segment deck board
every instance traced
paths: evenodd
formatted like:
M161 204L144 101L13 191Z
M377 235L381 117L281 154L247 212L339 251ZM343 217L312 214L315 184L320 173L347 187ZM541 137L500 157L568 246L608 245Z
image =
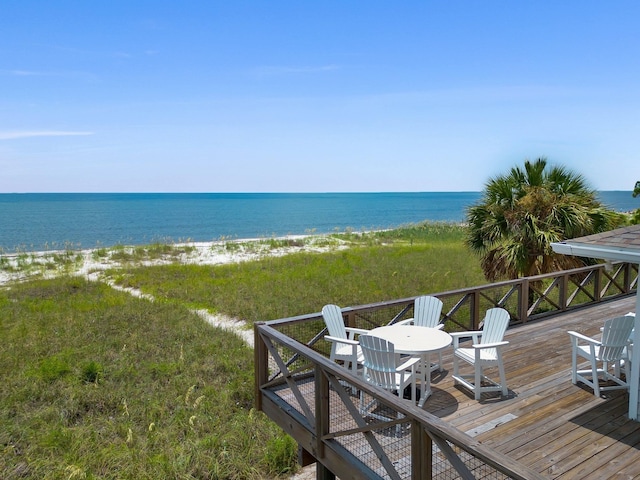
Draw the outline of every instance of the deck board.
M590 336L598 335L605 319L624 314L635 309L635 296L509 329L505 337L510 343L504 351L505 368L510 395L502 399L499 394L485 394L480 401L474 401L470 393L462 387L454 386L451 377L451 353L444 354L445 375L439 379L433 377L434 393L423 408L465 432L509 414L516 417L479 434L476 438L486 445L524 464L549 478L570 479L640 478L640 423L627 419L628 394L621 391L606 392L603 398L597 398L587 386L571 384L570 376L571 356L568 330L575 330Z

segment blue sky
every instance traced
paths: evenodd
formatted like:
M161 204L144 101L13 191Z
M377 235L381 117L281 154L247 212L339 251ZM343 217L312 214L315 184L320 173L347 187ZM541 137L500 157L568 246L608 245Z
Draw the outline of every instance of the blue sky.
M321 192L344 191L480 191L488 179L537 156L579 172L598 190L631 190L640 176L638 157L640 150L640 2L632 1L377 1L110 1L23 0L2 2L0 15L0 192Z

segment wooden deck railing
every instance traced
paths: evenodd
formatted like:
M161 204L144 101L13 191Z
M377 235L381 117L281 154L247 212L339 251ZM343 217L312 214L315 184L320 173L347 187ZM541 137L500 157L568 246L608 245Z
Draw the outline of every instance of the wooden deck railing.
M294 438L307 454L318 462L319 478L362 479L414 479L449 478L542 479L540 475L509 458L485 447L476 440L407 401L374 387L313 350L299 343L265 324L256 324L256 375L259 387L257 406ZM379 412L389 417L388 421L374 420L362 415L359 410L360 394L366 395L368 401L376 398ZM272 367L279 371L274 377Z
M538 474L484 447L475 440L407 401L375 388L328 359L328 342L319 341L326 334L321 313L255 324L255 359L256 405L297 441L308 461L318 461L319 478L365 478L414 479L449 478L541 478ZM443 318L448 331L478 329L484 310L497 306L508 309L515 325L634 293L638 279L638 265L620 263L609 270L600 265L454 291L432 294L444 301ZM343 308L346 324L369 329L411 317L414 297L387 302ZM358 393L376 401L390 421L375 421L360 414Z

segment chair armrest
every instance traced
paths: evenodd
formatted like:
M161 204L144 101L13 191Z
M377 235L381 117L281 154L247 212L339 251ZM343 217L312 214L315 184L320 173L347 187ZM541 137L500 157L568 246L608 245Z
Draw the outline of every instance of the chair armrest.
M396 372L400 372L408 369L413 366L420 361L421 361L421 357L411 357L406 361L402 364L396 368Z
M394 324L395 325L407 325L413 322L414 320L414 318L409 318L400 321Z
M409 318L395 323L394 325L397 326L403 326L410 325L414 322L414 318ZM428 327L440 330L444 329L444 324L441 323L434 327Z
M466 331L464 332L456 332L450 333L451 336L455 338L455 337L462 338L467 337L478 336L482 334L482 331Z
M478 342L478 338L482 335L483 331L467 331L463 332L454 332L450 334L453 340L453 346L454 350L458 348L460 339L464 338L471 337L473 342L476 343Z
M369 330L352 327L345 327L345 330L349 333L357 334L361 334L365 335L369 333L370 332Z
M509 342L507 341L503 341L499 342L496 342L484 344L476 344L471 346L475 349L479 349L494 348L502 346L509 344Z
M599 341L574 331L569 331L567 332L572 338L573 336L576 340L579 339L594 345L599 345L602 343Z
M333 342L346 344L351 345L359 345L359 342L355 340L328 336L324 336L325 340Z

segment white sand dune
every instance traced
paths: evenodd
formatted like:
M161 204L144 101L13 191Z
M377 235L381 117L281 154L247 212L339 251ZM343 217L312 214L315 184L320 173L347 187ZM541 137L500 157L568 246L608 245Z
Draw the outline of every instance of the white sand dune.
M198 242L169 245L164 254L152 253L154 246L120 247L74 251L56 251L25 253L0 256L0 286L35 278L51 278L64 274L80 275L91 281L102 281L114 288L138 297L154 301L153 297L135 289L118 286L104 272L108 270L121 268L125 266L147 266L179 263L184 264L218 265L258 260L270 256L280 256L296 252L318 252L346 248L346 244L335 239L328 243L326 236L290 236L267 240L253 239L228 242ZM205 308L193 311L213 326L232 331L240 336L249 346L253 348L253 330L242 320L233 318L220 314L213 314ZM136 260L131 259L137 251ZM145 257L146 248L150 253Z

